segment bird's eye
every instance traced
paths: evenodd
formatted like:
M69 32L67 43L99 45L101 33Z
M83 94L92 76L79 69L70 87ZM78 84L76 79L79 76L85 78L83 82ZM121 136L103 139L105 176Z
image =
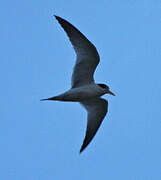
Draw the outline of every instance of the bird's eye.
M106 85L104 84L103 84L98 84L101 88L108 89L110 88Z

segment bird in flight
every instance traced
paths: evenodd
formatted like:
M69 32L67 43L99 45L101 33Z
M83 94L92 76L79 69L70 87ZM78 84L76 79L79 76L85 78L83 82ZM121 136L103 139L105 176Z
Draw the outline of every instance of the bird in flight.
M114 96L116 95L111 92L108 86L104 84L96 84L94 80L94 73L97 66L100 60L99 55L94 45L75 27L67 21L61 17L55 16L55 17L66 33L69 39L72 44L76 54L76 62L73 70L72 77L72 84L71 89L62 94L45 99L41 99L44 100L65 101L74 102L79 102L86 110L88 114L87 121L88 119L87 125L86 134L82 145L80 151L80 153L85 149L95 135L103 120L107 112L108 108L108 101L100 97L105 94L110 94Z

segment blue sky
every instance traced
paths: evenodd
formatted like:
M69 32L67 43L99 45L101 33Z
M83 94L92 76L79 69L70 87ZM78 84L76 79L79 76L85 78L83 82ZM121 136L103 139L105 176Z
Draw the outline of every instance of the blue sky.
M117 0L111 1L107 0L95 1L84 0L78 1L55 0L37 1L22 1L18 0L12 1L7 0L1 2L0 20L1 24L0 33L1 44L0 42L0 66L1 97L0 104L0 160L0 179L13 180L52 180L75 179L79 180L88 179L96 180L100 179L121 180L161 180L161 174L161 103L161 2L157 0ZM75 60L75 53L64 32L52 15L54 14L63 17L73 24L95 44L101 57L101 61L95 73L95 81L101 83L107 83L116 96L104 96L109 102L109 112L104 120L102 125L92 142L80 156L79 151L85 134L86 122L86 112L78 103L47 102L39 102L40 99L56 95L70 88L70 82L72 70Z

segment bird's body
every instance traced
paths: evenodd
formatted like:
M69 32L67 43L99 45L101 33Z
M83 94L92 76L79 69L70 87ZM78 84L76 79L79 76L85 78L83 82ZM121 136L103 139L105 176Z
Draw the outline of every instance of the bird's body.
M102 88L98 85L94 83L90 83L92 84L86 85L79 87L72 88L64 93L60 94L61 95L56 96L46 99L47 100L54 100L63 101L80 102L86 100L91 99L102 96L102 95L106 94L106 90L102 90Z
M72 76L72 85L71 89L59 95L50 98L44 99L42 100L49 100L79 102L87 110L88 114L88 120L86 134L83 144L81 148L80 152L82 152L90 142L96 133L102 122L107 112L108 107L108 103L105 99L99 98L103 95L109 93L107 94L115 95L110 91L108 86L104 84L95 84L93 76L96 68L100 60L99 57L98 53L94 45L77 29L71 24L65 20L57 16L55 16L56 18L67 34L73 46L77 56L77 59L74 68Z

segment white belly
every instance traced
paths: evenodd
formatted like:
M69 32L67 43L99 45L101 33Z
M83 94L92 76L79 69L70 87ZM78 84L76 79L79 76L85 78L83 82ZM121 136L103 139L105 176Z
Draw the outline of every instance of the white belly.
M84 86L77 88L70 89L70 90L64 93L59 96L56 97L59 97L59 100L64 101L76 101L78 102L89 99L102 96L104 94L106 94L98 87L96 87L98 86L94 84L92 85Z

